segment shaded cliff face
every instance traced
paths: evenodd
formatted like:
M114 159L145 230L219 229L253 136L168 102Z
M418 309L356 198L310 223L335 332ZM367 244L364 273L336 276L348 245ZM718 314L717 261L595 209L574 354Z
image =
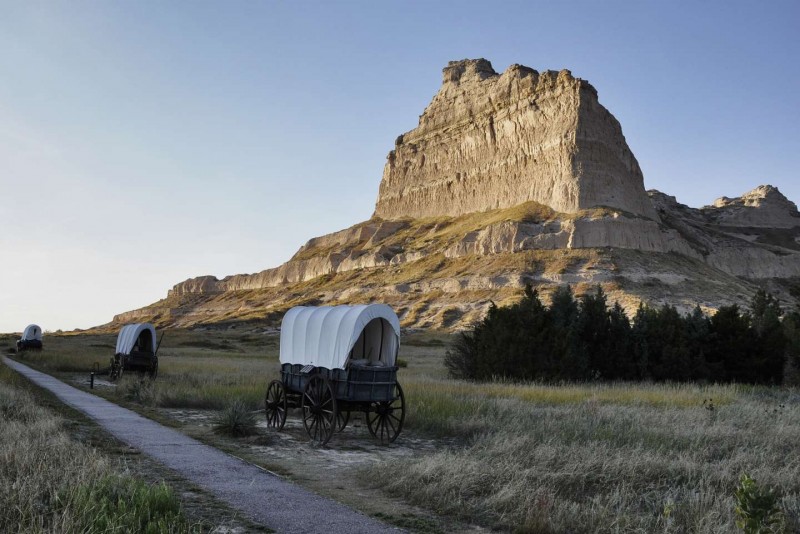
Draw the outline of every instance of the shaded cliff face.
M713 205L697 209L678 203L675 198L656 191L649 192L654 205L659 213L663 225L675 231L705 263L729 274L751 280L788 279L800 277L800 215L795 204L786 198L777 188L767 185L763 185L739 197L733 198L721 197Z
M480 59L452 62L443 70L443 85L421 116L417 128L399 137L385 164L374 216L387 219L451 216L514 206L527 201L536 201L565 214L602 206L653 219L658 219L644 191L642 172L627 145L618 122L598 101L596 91L588 82L573 77L568 70L539 72L520 65L513 65L501 74L496 73L488 61Z

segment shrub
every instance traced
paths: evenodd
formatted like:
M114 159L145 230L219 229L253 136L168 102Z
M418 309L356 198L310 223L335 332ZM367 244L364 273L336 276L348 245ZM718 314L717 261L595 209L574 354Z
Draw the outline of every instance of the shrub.
M444 358L444 364L448 371L451 377L458 379L465 379L470 380L478 378L476 366L479 355L475 341L477 333L473 332L462 332L458 336L451 347L447 351Z
M256 433L256 415L244 401L237 399L218 414L214 421L213 428L216 433L235 437L248 436Z
M123 381L121 385L124 397L128 400L144 405L150 406L154 406L158 404L159 394L155 381L149 378L131 377L127 378L123 376Z
M747 474L743 474L740 479L740 484L735 491L736 505L735 512L737 517L736 525L747 534L766 534L783 532L783 515L778 503L778 497L774 490L762 488Z

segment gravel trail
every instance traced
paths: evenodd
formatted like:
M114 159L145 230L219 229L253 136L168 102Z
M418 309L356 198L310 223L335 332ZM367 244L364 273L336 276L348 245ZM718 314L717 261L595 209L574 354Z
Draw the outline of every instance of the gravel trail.
M282 533L358 534L363 533L400 532L397 528L379 522L335 501L315 494L245 461L236 458L106 400L68 385L53 377L7 358L3 358L4 363L40 386L52 392L66 404L86 414L115 437L172 469L256 522Z

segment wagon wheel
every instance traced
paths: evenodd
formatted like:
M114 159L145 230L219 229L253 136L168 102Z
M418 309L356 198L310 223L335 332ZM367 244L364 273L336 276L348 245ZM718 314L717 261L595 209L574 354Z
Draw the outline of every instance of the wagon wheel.
M265 397L265 412L268 426L280 430L284 427L287 413L287 397L284 385L280 380L273 380L269 385Z
M122 376L123 368L120 357L119 356L115 356L111 358L109 377L112 382L118 379Z
M395 399L389 401L371 402L366 415L368 428L371 434L383 444L393 443L402 430L405 414L405 400L403 390L398 382L395 386Z
M320 445L325 445L331 438L335 430L337 409L335 396L327 378L321 375L317 374L310 377L305 387L302 398L301 404L304 426L310 438Z
M341 410L337 410L336 417L336 432L342 432L347 425L349 421L350 415L350 411L346 411L339 409Z

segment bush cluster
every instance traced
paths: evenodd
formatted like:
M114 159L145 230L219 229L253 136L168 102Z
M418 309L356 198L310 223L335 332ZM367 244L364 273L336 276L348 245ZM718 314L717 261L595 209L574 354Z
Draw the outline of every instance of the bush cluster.
M257 422L255 414L247 403L240 399L236 399L228 405L225 409L218 413L213 423L213 431L219 434L235 437L242 437L252 435L256 433Z
M664 305L658 308L641 305L631 321L618 303L609 307L606 296L600 287L576 300L569 285L556 289L549 308L542 303L537 292L528 286L521 301L509 307L492 306L484 319L470 330L460 334L446 355L445 363L452 377L471 380L486 380L497 378L552 381L575 380L626 380L739 382L769 384L781 383L787 356L800 365L800 313L794 312L784 317L778 302L771 294L761 291L754 296L749 310L742 310L736 305L722 307L710 318L698 308L682 316L674 306Z

